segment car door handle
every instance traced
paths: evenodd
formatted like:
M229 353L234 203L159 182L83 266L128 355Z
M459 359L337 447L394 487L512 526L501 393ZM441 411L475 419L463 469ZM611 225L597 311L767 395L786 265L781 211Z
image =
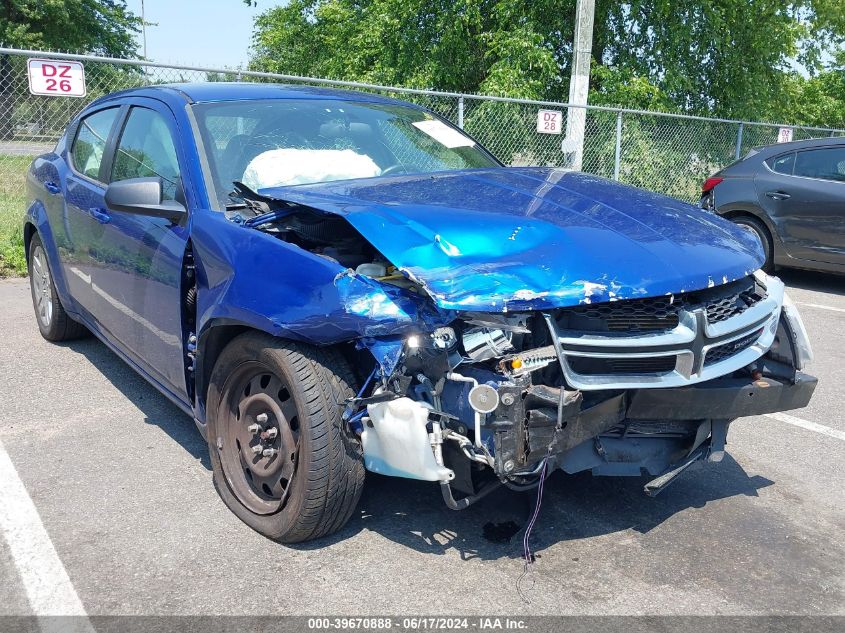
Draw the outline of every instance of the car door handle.
M111 219L111 215L101 208L93 207L88 210L89 215L98 221L99 223L104 224L108 223Z
M790 194L780 191L770 191L765 194L766 196L775 200L785 200L790 198Z
M61 193L61 189L58 185L51 181L43 183L45 188L50 194L56 195Z

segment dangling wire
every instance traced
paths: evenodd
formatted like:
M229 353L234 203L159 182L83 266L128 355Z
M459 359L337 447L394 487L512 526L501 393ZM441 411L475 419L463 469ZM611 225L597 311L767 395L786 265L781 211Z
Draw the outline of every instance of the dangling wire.
M542 467L540 473L540 480L537 489L537 495L535 509L526 529L523 539L523 556L524 560L523 571L516 583L519 595L526 604L530 604L530 602L522 591L520 585L522 580L529 572L534 562L534 556L531 551L530 546L530 536L539 514L542 502L544 484L546 477L548 458L544 458ZM533 590L534 584L532 580L532 587L528 590Z
M360 389L357 395L358 399L362 397L366 389L370 383L373 379L379 367L377 363Z

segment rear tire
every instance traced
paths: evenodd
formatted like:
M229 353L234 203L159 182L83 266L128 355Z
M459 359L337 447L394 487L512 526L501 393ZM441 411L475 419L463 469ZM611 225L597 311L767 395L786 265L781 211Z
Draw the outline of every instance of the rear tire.
M30 241L28 263L31 294L37 323L42 336L48 341L57 342L75 339L88 335L88 330L81 324L72 319L65 311L58 296L52 274L43 244L39 236L35 234Z
M754 233L762 243L765 259L761 268L767 273L772 273L774 270L772 238L768 229L763 222L756 218L745 216L741 216L730 219L736 224L741 227Z
M224 503L247 525L270 539L285 543L301 542L326 536L342 528L353 513L361 494L364 478L361 443L347 429L341 418L343 400L354 395L352 373L344 358L335 351L282 340L257 332L248 332L233 339L221 353L212 372L207 400L208 440L215 487Z

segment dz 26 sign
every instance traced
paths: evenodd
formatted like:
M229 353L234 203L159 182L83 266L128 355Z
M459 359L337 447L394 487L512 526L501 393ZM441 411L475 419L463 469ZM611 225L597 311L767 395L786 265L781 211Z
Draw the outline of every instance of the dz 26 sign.
M84 97L86 94L85 76L83 66L80 62L40 59L30 58L28 62L28 76L30 92L35 95Z

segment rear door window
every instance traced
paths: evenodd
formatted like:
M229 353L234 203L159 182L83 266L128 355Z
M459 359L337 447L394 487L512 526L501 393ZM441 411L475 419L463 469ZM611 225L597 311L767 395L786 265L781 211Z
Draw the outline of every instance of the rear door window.
M795 162L794 175L826 180L839 181L845 181L845 147L841 148L827 148L798 152Z
M86 117L80 122L71 150L71 162L76 171L92 179L100 181L100 168L102 164L104 152L109 134L119 111L119 108L111 108L97 112Z
M766 161L771 170L777 173L783 174L792 175L795 162L795 152L771 158Z

